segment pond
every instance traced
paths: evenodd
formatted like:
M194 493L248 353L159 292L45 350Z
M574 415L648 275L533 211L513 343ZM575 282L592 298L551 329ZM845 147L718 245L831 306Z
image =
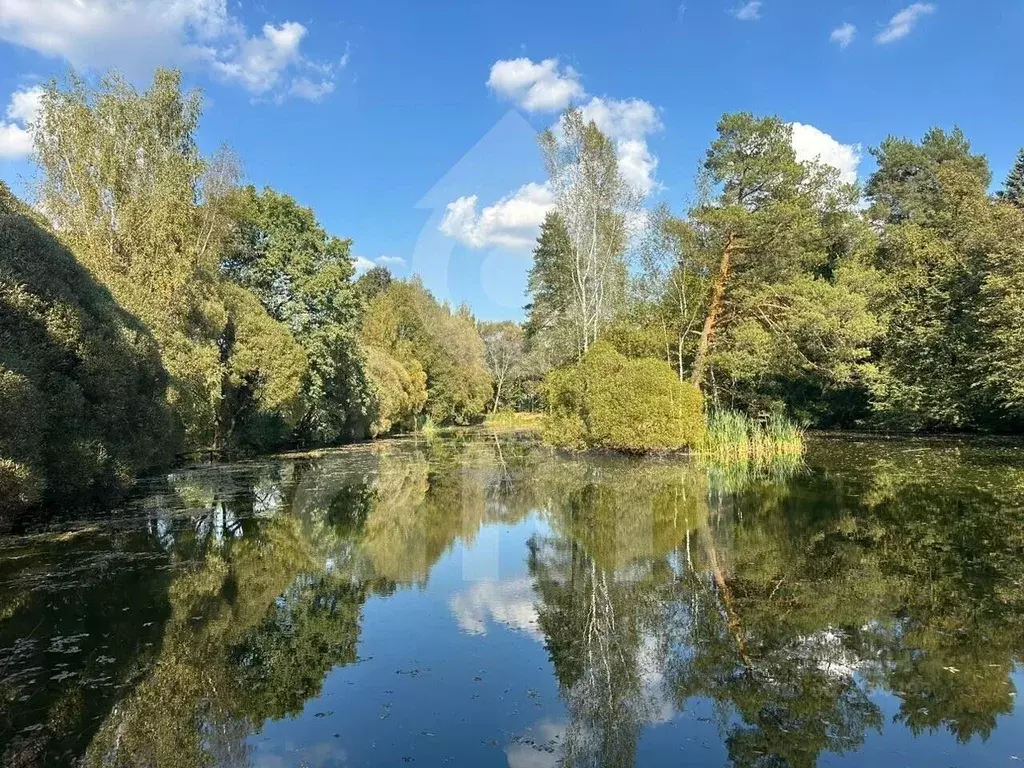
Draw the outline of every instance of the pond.
M692 462L564 456L523 437L469 431L435 438L392 440L313 455L188 468L144 482L128 504L59 529L0 539L0 764L114 766L504 766L823 765L1004 766L1024 758L1024 717L1017 705L1024 647L1024 451L1018 445L951 441L886 441L815 438L802 464L725 470Z

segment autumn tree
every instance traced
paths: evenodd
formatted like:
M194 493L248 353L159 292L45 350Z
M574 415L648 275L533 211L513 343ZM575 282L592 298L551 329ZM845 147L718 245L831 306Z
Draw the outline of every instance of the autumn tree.
M116 303L111 296L75 258L45 222L0 182L0 449L0 530L13 520L8 515L44 501L63 506L92 501L127 484L136 473L167 461L180 446L180 431L176 429L165 398L169 378L163 366L156 341L146 327Z
M497 412L503 403L513 403L520 383L525 373L526 352L524 331L519 324L511 321L492 323L481 323L479 329L484 346L485 360L494 382L494 391L491 412Z
M402 365L413 380L423 374L427 393L424 412L436 422L467 423L482 415L491 398L491 377L485 362L484 347L473 317L465 307L454 311L447 305L439 303L418 279L395 280L369 303L363 319L360 337L363 345L382 351Z

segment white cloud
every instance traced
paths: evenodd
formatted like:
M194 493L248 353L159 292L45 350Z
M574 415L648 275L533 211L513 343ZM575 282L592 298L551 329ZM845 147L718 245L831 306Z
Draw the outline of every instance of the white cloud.
M307 31L303 25L289 20L279 25L265 24L260 35L250 36L241 21L228 12L226 0L21 0L0 0L0 38L48 56L64 59L80 70L117 68L134 77L147 77L157 65L206 68L227 81L236 82L258 97L273 92L278 101L288 94L316 100L332 90L335 66L308 60L299 50ZM305 71L316 71L322 80L318 83L304 77Z
M281 73L298 60L300 44L307 33L305 26L296 22L286 22L278 26L264 24L262 37L247 38L241 45L237 53L228 61L213 61L214 69L230 80L237 80L248 90L257 94L263 94L279 83Z
M43 92L41 87L36 86L17 91L12 94L11 99L6 111L6 115L9 119L25 123L32 123L40 111Z
M817 161L835 168L839 171L842 182L851 184L856 182L858 170L862 157L861 145L843 145L828 134L812 126L799 123L792 123L792 142L797 161L803 162Z
M845 49L852 43L855 38L857 30L853 24L846 23L833 30L830 36L830 41L838 44L841 48Z
M0 160L15 160L24 158L31 154L33 146L31 127L39 111L42 94L42 88L32 87L13 92L5 113L9 123L0 119Z
M551 191L546 184L529 183L490 206L478 211L479 199L477 195L464 196L447 205L445 215L439 226L441 232L472 248L484 248L497 247L511 250L528 249L533 246L545 217L553 203Z
M563 108L573 101L587 100L580 108L584 119L594 122L616 145L620 171L626 182L645 196L660 188L655 176L659 160L648 148L647 137L663 128L658 109L643 99L615 99L588 95L578 81L578 74L569 67L560 67L556 59L547 59L538 64L526 58L495 62L487 85L497 93L514 101L529 112ZM546 214L553 206L552 192L547 184L529 183L494 203L481 209L478 195L463 196L448 204L438 231L471 248L499 248L509 251L523 251L533 247ZM560 130L560 121L555 121L554 130Z
M357 275L361 274L377 266L373 261L361 256L355 256L354 261L355 271Z
M499 60L492 66L487 84L490 89L500 96L513 102L528 112L545 111L550 112L562 110L573 102L585 97L585 91L579 80L579 74L570 66L561 66L557 59L546 59L536 64L527 57L510 60Z
M513 629L523 632L539 642L543 642L543 636L537 625L538 617L532 585L528 578L502 582L486 581L478 582L465 592L454 595L450 600L449 606L462 630L468 634L483 635L487 634L487 620L503 624Z
M920 18L931 14L936 10L936 6L930 3L917 2L904 9L895 15L881 32L875 38L878 44L887 44L900 40L909 35L915 25Z
M335 87L333 80L326 79L318 81L313 81L306 77L300 77L293 82L290 91L291 94L310 101L319 101L334 91Z
M389 268L404 267L406 264L405 260L399 257L383 255L373 260L357 255L354 259L355 273L359 275L377 266L384 266Z
M650 151L646 140L647 136L662 129L662 124L656 108L648 102L640 99L617 100L594 97L582 108L583 118L593 121L607 136L616 141L620 171L627 183L646 196L659 186L653 177L658 165L658 160Z
M32 137L30 132L17 124L0 121L0 160L17 160L28 156L32 150Z
M745 21L753 21L761 19L760 11L763 4L760 0L751 0L744 5L733 10L733 14L738 20Z

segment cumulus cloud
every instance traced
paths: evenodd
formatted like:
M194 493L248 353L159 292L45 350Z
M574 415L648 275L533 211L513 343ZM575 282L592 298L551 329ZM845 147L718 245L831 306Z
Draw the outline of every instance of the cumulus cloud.
M13 92L5 112L6 120L0 120L0 159L15 160L24 158L31 154L33 145L31 127L40 109L42 89L38 87L32 87Z
M524 633L541 643L544 638L537 625L538 616L531 582L525 578L504 582L481 581L465 592L456 594L451 598L449 606L461 629L467 634L486 635L488 619Z
M898 41L909 35L918 21L923 17L935 12L936 6L930 3L917 2L904 9L895 15L886 26L876 37L876 42L880 44L886 44Z
M589 96L579 81L579 75L573 68L561 65L557 59L547 59L537 63L526 57L512 60L499 60L492 66L487 85L492 91L527 111L558 111L573 103L580 103L585 119L594 121L602 131L617 142L621 170L626 181L646 195L658 188L653 176L659 162L649 150L646 139L648 135L661 129L662 125L655 107L642 99L618 100L594 96L582 103Z
M562 110L574 101L584 97L585 91L579 80L579 74L570 66L562 66L556 58L546 59L538 63L524 57L510 60L499 60L492 66L487 84L490 89L503 98L513 102L528 112L550 112Z
M265 23L259 35L249 35L243 23L229 12L225 0L13 0L0 0L0 39L28 48L44 55L64 59L79 70L117 68L133 76L147 76L156 66L165 65L206 69L228 82L235 82L259 98L272 93L277 101L288 95L317 100L332 90L336 66L317 62L303 56L299 48L308 31L303 25L289 20L278 25Z
M645 197L661 187L655 178L658 160L647 144L648 137L663 128L658 109L643 99L617 99L588 95L579 82L578 73L570 67L562 67L555 58L536 63L526 58L495 62L487 85L496 93L514 102L527 111L546 111L563 108L572 102L581 103L580 109L585 120L594 122L616 145L620 171L625 181ZM512 252L533 248L544 218L555 202L548 184L529 183L491 205L481 208L478 195L463 196L448 204L438 230L469 248L501 248ZM560 130L560 120L553 127L556 132Z
M649 135L663 129L662 124L656 108L648 102L640 99L617 100L594 97L582 109L584 118L592 121L607 135L616 141L620 171L625 181L644 195L648 195L658 187L654 177L659 161L650 151L646 140Z
M445 215L439 226L441 232L472 248L484 248L497 247L513 250L528 249L533 246L544 218L553 205L551 190L546 184L529 183L491 205L479 210L479 199L477 195L464 196L447 205Z
M755 21L761 19L761 8L763 4L760 0L749 0L751 1L733 10L733 14L738 20L745 21Z
M845 23L831 32L830 38L831 42L838 44L841 48L845 49L854 41L857 31L855 26L849 23Z
M797 161L803 162L817 161L835 168L839 171L841 182L852 184L856 182L859 166L862 159L861 145L844 145L828 134L813 126L794 122L792 126L792 142Z

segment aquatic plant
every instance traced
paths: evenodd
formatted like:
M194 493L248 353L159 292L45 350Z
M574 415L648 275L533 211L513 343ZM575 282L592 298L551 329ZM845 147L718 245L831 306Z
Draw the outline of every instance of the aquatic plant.
M804 432L801 427L786 417L775 415L762 418L755 418L736 411L724 409L710 412L707 418L707 427L698 449L701 455L714 461L729 462L768 462L780 457L799 457L804 452Z

